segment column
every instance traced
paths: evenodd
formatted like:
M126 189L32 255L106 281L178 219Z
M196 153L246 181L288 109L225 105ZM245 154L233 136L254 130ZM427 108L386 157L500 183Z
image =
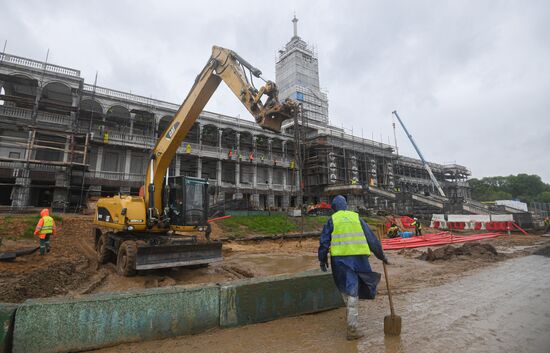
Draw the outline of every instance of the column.
M176 154L174 158L175 158L175 163L174 161L175 167L174 165L175 170L174 172L174 176L180 176L181 174L181 156L177 154Z
M130 128L129 135L132 136L133 134L133 128L135 116L135 113L130 113Z
M290 204L290 195L288 193L284 193L282 199L282 205L283 210L287 210L289 208Z
M255 162L253 165L253 188L257 188L257 165Z
M124 179L129 179L130 174L130 170L131 164L132 154L130 149L126 149L125 161L124 174Z
M37 118L38 112L38 107L41 95L42 95L42 87L39 85L36 89L36 94L34 104L33 106L32 119L35 123Z
M72 107L75 108L70 114L71 116L72 121L75 122L76 120L76 113L79 109L80 101L79 96L77 92L81 90L72 90Z
M197 176L198 178L202 178L202 158L198 157L197 160Z
M240 164L241 163L237 162L235 164L235 184L238 188L240 185Z
M268 188L267 203L269 208L271 208L275 207L275 200L273 188L273 168L271 165L268 169Z
M268 156L267 158L272 161L273 160L272 149L272 139L270 138L268 138Z
M217 161L216 176L217 183L221 188L222 176L222 161L220 160Z
M157 122L157 116L155 115L153 115L153 138L156 139L159 134L158 128L159 126L159 122L162 117L159 117L159 119Z
M99 146L97 149L97 156L95 172L97 178L102 169L102 162L103 150L103 146Z
M11 198L12 204L12 208L18 209L23 207L29 206L30 200L30 185L31 181L30 176L30 169L14 169L13 171L15 178L15 184L12 190Z
M71 139L70 135L67 135L65 143L63 158L63 162L67 163L69 159L70 140Z
M202 150L202 140L203 124L198 123L198 137L199 141L198 142L199 146L199 150Z
M218 130L218 147L220 152L222 148L222 136L223 130L219 129Z

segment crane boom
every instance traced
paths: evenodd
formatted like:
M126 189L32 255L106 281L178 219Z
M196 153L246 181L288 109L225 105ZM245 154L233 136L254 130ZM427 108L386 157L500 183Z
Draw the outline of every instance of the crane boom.
M433 183L442 197L446 197L444 192L439 183L435 177L428 163L425 159L419 148L416 143L413 137L409 132L401 119L395 110L391 113L394 114L403 128L407 136L415 149L421 160L423 165L427 171Z

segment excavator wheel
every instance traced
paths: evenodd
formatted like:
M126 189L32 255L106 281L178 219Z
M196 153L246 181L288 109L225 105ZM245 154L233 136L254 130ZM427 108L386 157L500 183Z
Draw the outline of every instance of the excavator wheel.
M136 274L136 266L137 246L134 241L124 241L120 246L118 251L116 269L118 274L126 277L132 276Z
M108 238L108 233L103 233L99 238L96 245L97 259L98 263L100 264L104 264L112 260L113 256L112 252L107 248Z

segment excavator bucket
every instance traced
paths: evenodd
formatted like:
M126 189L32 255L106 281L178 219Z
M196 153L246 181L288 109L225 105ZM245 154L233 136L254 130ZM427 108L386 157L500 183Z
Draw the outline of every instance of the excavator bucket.
M207 264L222 260L222 242L193 243L181 241L183 242L175 242L163 245L156 245L154 246L144 245L137 247L136 270L143 270L186 266Z
M279 113L275 113L277 114L271 114L270 116L266 116L262 117L257 121L260 126L264 129L277 133L281 132L282 123L286 120L291 118L287 116Z
M282 104L278 103L277 100L273 100L271 104L267 103L268 107L262 115L256 116L256 120L259 125L264 129L272 131L276 133L280 133L282 125L285 120L294 119L294 115L297 114L298 105L293 101L288 99Z

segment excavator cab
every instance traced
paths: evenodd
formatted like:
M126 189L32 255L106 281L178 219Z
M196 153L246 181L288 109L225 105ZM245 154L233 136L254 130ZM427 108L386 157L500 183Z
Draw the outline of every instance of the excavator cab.
M173 177L168 177L168 203L170 223L174 228L185 227L206 227L208 214L208 197L207 190L209 182L205 179L183 176L175 176Z

